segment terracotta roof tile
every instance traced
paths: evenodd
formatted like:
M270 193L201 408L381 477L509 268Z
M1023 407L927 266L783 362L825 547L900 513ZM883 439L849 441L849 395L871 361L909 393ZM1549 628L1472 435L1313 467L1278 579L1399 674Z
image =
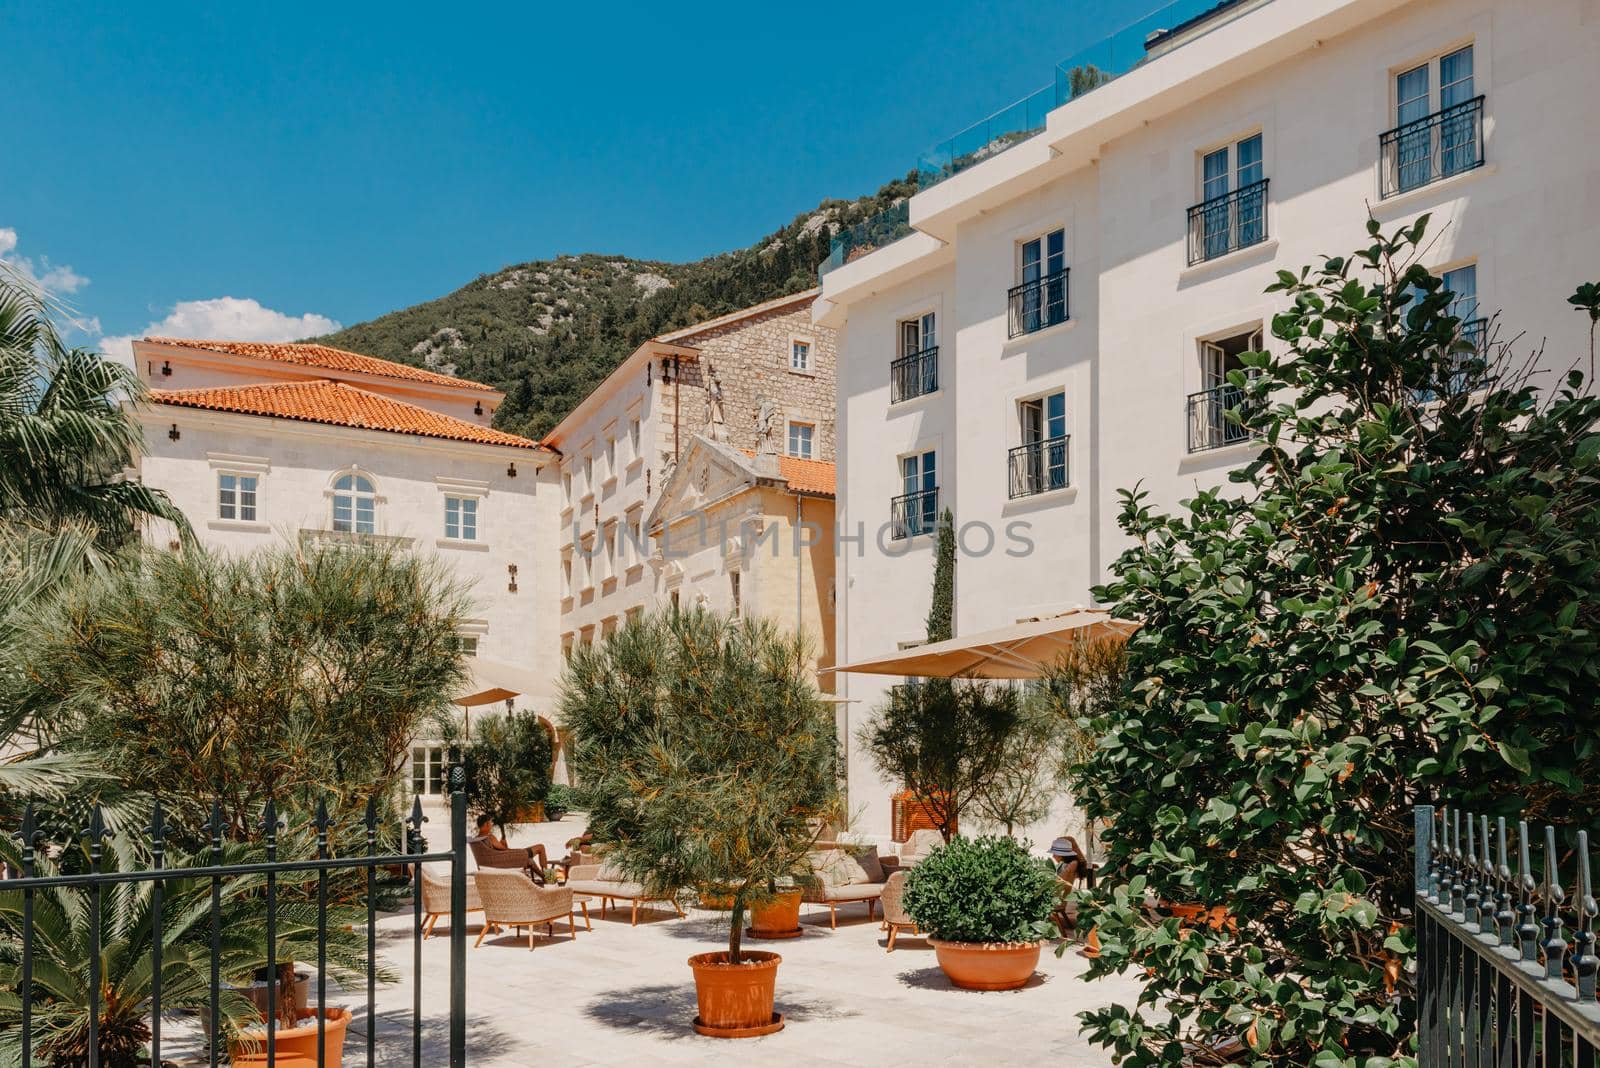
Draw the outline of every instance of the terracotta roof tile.
M145 337L147 342L271 360L306 367L366 374L396 379L492 392L499 392L491 386L430 371L400 363L313 343L274 343L158 337Z
M802 492L831 496L835 496L836 472L835 463L802 459L780 455L779 460L780 473L792 489Z
M151 399L157 403L194 408L280 418L477 443L534 449L544 448L535 441L441 414L406 402L375 394L343 382L319 381L178 390L151 390Z
M778 458L780 476L785 479L791 489L804 493L831 496L836 496L836 468L834 463L793 457L781 453ZM740 450L746 457L755 458L754 450Z

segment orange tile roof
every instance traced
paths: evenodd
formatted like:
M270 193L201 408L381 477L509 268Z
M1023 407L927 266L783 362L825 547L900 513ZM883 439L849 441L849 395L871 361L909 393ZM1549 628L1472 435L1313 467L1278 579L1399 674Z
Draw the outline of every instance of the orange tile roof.
M831 496L835 495L836 472L835 463L803 459L780 455L779 460L780 473L788 483L790 488L800 492Z
M343 382L318 381L177 390L151 390L150 397L156 403L218 411L271 417L477 443L535 449L544 448L535 441L441 414L406 402L372 393Z
M797 458L782 454L778 456L780 476L785 479L791 489L804 493L831 496L836 496L836 470L835 463ZM754 450L741 450L746 457L755 458Z
M163 337L145 337L147 342L271 360L306 367L351 372L437 385L445 385L489 392L499 392L491 386L430 371L400 363L313 343L271 343L240 341L189 339Z

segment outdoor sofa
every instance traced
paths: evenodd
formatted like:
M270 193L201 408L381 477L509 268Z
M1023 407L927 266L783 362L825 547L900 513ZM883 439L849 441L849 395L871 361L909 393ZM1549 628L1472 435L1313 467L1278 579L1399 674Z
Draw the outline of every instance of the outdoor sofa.
M637 926L639 904L663 903L671 906L680 917L686 915L674 897L650 895L642 884L626 880L622 873L607 863L573 865L568 871L564 888L583 898L598 898L601 902L602 916L606 915L612 901L625 901L631 903L631 925Z
M809 903L826 905L830 911L830 928L837 928L837 909L842 905L860 903L866 904L868 919L874 918L876 904L883 891L887 874L874 846L862 847L837 846L809 854L812 873L802 884L802 899Z
M576 934L573 892L565 887L546 887L535 884L524 872L504 869L482 869L477 874L476 879L485 914L485 923L473 948L479 947L492 927L509 926L518 929L527 928L529 949L534 949L534 925L545 924L548 934L553 935L553 922L563 918L567 919L572 939ZM577 903L582 907L587 929L591 930L586 901Z

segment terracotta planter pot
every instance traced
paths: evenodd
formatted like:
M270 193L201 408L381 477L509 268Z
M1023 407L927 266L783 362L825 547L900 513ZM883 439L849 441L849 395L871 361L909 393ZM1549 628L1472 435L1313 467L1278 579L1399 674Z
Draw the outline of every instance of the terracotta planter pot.
M751 924L746 933L752 938L777 939L792 938L800 935L799 915L803 891L797 888L780 891L765 903L751 910Z
M959 988L975 990L1011 990L1024 986L1035 972L1042 943L1038 941L1017 943L976 943L952 942L930 938L929 942L935 947L939 965L951 982Z
M693 955L687 960L694 973L699 1014L694 1021L695 1031L709 1036L730 1038L759 1036L783 1029L783 1014L773 1012L775 977L781 957L773 952L746 951L740 964L728 964L726 950Z
M734 900L732 894L714 894L702 893L698 895L700 907L710 910L725 911L732 911Z
M318 1015L315 1010L305 1010L299 1014L301 1023L292 1028L274 1028L274 1061L286 1063L291 1061L317 1064ZM340 1068L344 1043L351 1016L349 1009L330 1007L326 1009L323 1047L325 1068ZM266 1031L262 1029L243 1032L240 1039L229 1043L229 1055L234 1066L264 1066L274 1063L268 1060Z

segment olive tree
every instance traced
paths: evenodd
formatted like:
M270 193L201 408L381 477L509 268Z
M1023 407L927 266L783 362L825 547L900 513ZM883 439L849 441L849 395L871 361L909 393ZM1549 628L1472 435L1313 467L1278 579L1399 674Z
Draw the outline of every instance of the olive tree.
M1257 1065L1379 1065L1409 1061L1416 1009L1411 973L1412 805L1441 798L1489 813L1592 821L1600 812L1600 747L1594 734L1600 677L1600 405L1578 370L1544 383L1462 321L1453 297L1417 260L1427 218L1387 236L1371 222L1367 248L1279 278L1270 288L1288 303L1273 320L1274 351L1247 353L1228 379L1246 398L1232 416L1262 447L1226 489L1201 491L1172 515L1154 509L1137 489L1124 493L1120 524L1132 543L1097 596L1142 625L1128 643L1128 688L1093 719L1099 743L1073 774L1076 797L1103 823L1110 877L1083 901L1103 948L1089 975L1126 972L1144 986L1140 999L1084 1014L1089 1034L1125 1065L1212 1063L1232 1041ZM1146 919L1146 898L1227 909L1228 923L1187 929ZM1589 286L1573 300L1594 319L1600 303Z
M838 816L834 717L813 686L806 643L766 620L735 619L698 610L662 612L631 623L600 644L575 651L562 681L561 712L564 729L572 734L568 761L588 803L589 828L610 862L657 895L674 896L686 887L731 897L728 962L740 963L740 936L745 908L764 899L777 879L809 875L806 855L826 823Z

